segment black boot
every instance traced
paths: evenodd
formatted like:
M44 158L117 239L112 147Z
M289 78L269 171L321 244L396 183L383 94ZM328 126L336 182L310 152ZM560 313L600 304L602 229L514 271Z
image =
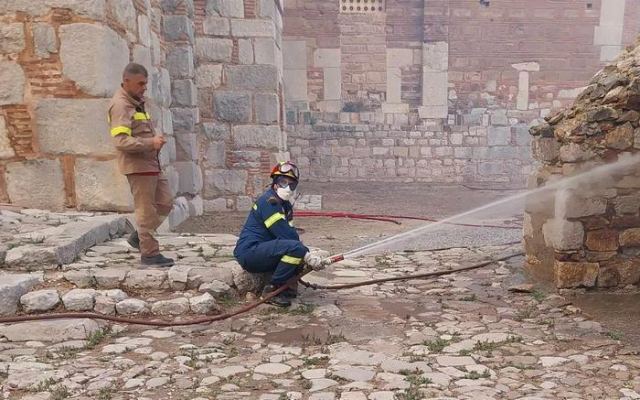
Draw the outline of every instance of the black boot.
M165 257L161 254L153 256L141 256L141 264L145 266L156 267L170 267L174 265L174 260L170 258Z
M127 240L127 243L134 248L140 250L140 242L139 238L138 233L137 231L134 231L129 237Z
M298 283L297 281L292 284L286 289L284 290L283 295L287 298L292 299L297 298L298 292Z
M280 293L267 301L267 303L281 307L288 307L291 305L291 301L282 293ZM272 284L267 284L263 290L262 295L262 299L268 295L272 292L276 291L279 287Z

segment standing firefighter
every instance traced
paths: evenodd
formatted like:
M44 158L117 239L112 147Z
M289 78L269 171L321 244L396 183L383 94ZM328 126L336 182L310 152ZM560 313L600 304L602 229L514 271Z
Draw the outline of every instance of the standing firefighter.
M273 272L271 283L266 286L263 291L263 296L276 290L299 272L304 263L316 270L324 269L324 265L320 256L310 253L308 248L302 243L297 232L292 223L293 215L293 207L290 201L299 182L299 170L292 162L282 162L274 167L271 174L272 183L267 191L259 197L249 214L234 250L234 255L244 270L253 273ZM297 287L291 287L269 300L272 304L285 307L292 305L290 299L297 297Z
M109 106L108 114L113 142L118 152L118 163L120 172L126 175L134 199L135 215L138 228L127 240L130 245L141 251L141 265L166 267L173 265L173 260L160 254L158 241L152 235L172 209L173 197L166 178L162 174L159 161L159 153L166 141L162 134L155 135L150 116L145 109L144 94L147 86L148 72L142 65L131 63L124 69L122 86L114 95Z

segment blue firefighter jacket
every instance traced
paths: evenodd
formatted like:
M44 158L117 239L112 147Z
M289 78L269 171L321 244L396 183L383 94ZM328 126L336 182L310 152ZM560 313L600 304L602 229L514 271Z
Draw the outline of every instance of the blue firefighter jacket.
M298 234L292 223L293 215L293 208L290 202L284 201L277 197L274 189L269 189L259 197L252 208L242 229L234 251L234 256L242 264L243 257L251 248L257 244L278 239L292 240L301 241Z

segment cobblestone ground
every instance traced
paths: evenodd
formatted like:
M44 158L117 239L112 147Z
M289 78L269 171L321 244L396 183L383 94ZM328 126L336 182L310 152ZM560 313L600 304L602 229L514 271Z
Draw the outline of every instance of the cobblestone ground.
M397 400L428 399L640 399L640 360L632 349L620 342L615 332L607 332L598 323L588 319L562 297L535 291L528 293L509 292L524 260L519 257L478 270L421 281L399 282L332 292L303 289L293 307L287 310L264 306L243 316L217 324L165 329L107 324L86 339L57 342L0 340L0 382L5 399L288 399ZM420 272L434 271L468 265L520 250L518 246L487 246L479 248L385 254L346 261L308 279L317 283L341 283ZM217 301L227 309L238 306L241 301L228 297ZM119 257L120 251L110 253L103 248L101 258ZM185 242L178 251L194 253Z

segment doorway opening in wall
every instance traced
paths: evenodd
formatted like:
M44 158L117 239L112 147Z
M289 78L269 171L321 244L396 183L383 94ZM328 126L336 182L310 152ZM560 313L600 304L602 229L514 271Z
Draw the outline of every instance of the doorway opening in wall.
M340 13L359 13L363 14L380 13L385 11L385 0L340 0Z

